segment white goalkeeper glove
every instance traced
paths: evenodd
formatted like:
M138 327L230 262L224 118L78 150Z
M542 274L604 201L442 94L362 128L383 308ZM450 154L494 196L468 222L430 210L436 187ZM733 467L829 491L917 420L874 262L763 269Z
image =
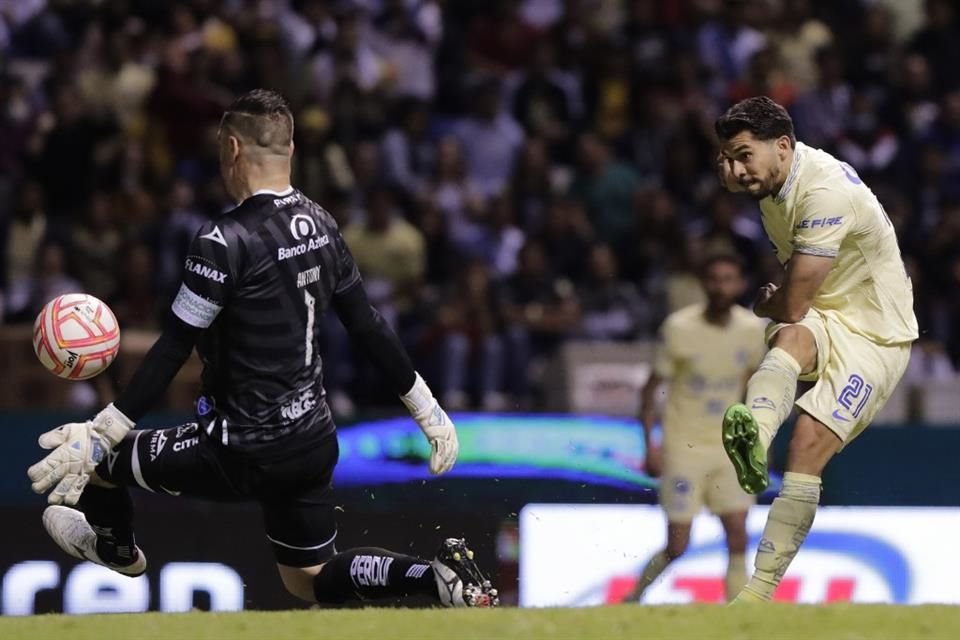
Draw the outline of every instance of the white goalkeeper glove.
M69 423L41 435L39 441L41 448L54 450L40 461L29 468L27 473L35 493L44 493L54 487L48 498L49 504L60 504L75 505L89 480L89 476L110 449L122 440L135 424L111 403L91 420L83 423Z
M417 372L414 384L409 393L399 396L431 445L431 454L429 466L430 472L435 475L446 473L455 465L459 450L459 443L454 425L446 413L440 406L422 377Z

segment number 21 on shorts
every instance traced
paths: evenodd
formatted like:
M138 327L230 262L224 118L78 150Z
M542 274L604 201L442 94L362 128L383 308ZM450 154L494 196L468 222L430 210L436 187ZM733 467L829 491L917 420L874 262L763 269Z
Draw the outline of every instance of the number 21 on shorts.
M853 417L858 418L863 410L873 391L873 386L865 382L863 378L857 374L853 374L849 377L847 385L843 388L838 397L839 404L844 408L851 411Z

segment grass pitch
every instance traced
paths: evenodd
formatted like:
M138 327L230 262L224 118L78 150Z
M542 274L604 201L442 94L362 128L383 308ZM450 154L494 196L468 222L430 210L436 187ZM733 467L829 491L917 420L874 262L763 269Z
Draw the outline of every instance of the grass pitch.
M0 619L0 638L7 640L36 640L40 638L62 638L70 640L238 639L242 640L279 639L303 640L308 638L382 640L405 637L417 640L598 639L694 639L765 640L952 639L960 638L960 607L932 606L907 607L855 605L813 606L765 605L732 608L716 606L655 607L621 606L577 609L421 610L364 610L114 615L78 616L50 615Z

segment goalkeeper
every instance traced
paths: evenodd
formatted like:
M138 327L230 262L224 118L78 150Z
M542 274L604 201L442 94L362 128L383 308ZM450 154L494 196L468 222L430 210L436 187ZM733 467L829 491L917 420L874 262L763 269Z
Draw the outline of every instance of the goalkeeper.
M322 384L322 365L317 353L321 314L333 308L350 334L352 341L378 365L431 444L430 471L437 475L451 470L458 456L458 441L454 425L412 365L399 340L368 301L358 270L332 216L290 185L294 122L285 100L273 91L255 90L238 99L223 115L218 135L221 172L228 192L239 205L202 227L189 247L180 287L162 333L123 393L89 422L66 424L40 437L40 446L53 451L27 471L36 493L50 492L42 523L63 551L133 577L144 573L148 561L134 538L132 502L127 487L220 500L259 501L281 579L289 592L303 600L335 605L358 601L431 597L444 606L494 606L498 596L479 572L463 540L447 538L433 562L373 547L336 550L337 531L331 480L338 457L337 437ZM196 422L165 429L135 430L135 424L163 392L196 346L204 365L201 396L196 403Z

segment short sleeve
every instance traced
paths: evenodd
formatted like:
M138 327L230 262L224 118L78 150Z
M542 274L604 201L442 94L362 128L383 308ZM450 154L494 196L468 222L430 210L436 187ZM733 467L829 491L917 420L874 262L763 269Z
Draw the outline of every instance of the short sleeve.
M799 209L793 237L793 252L803 254L830 257L835 257L838 253L841 243L854 223L854 211L848 195L841 191L829 189L816 189L805 195L799 205Z
M240 251L239 242L235 237L228 240L236 246L231 247L221 225L208 223L199 230L190 245L184 262L182 284L172 304L172 312L185 323L198 328L206 328L210 326L229 299L236 284L235 256Z
M674 377L675 373L675 340L672 339L673 333L670 322L668 321L661 326L657 342L655 348L653 367L653 372L659 377L663 379L670 379Z

